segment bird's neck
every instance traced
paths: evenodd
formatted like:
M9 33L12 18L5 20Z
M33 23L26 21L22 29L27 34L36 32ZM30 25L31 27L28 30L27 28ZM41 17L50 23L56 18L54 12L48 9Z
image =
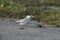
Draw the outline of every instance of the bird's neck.
M30 18L32 16L28 16L25 18Z

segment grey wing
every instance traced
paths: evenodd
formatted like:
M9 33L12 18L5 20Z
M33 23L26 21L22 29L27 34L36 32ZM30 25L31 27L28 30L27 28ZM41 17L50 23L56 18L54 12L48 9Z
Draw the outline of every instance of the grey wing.
M15 22L24 22L24 19L20 19L22 20L18 20Z

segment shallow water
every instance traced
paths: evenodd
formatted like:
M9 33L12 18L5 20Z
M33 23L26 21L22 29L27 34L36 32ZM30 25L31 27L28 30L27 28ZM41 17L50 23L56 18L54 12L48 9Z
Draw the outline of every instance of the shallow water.
M32 26L35 25L37 24L35 23L39 24L36 22L33 21L32 23L28 24L29 25L28 28L24 29L18 29L20 28L17 28L21 26L17 24L19 23L17 23L13 20L12 22L10 19L6 20L8 19L4 20L6 19L2 20L0 18L0 40L60 40L60 28L38 28L40 27L37 28ZM41 22L41 24L42 24L42 23ZM30 27L31 27L31 28L30 29Z

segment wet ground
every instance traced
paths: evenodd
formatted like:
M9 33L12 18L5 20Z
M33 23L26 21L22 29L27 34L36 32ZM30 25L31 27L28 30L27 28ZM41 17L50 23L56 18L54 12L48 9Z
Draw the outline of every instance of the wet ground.
M30 21L32 22L25 27L29 27L28 28L24 29L19 29L19 27L22 27L20 25L13 20L9 19L4 18L6 19L2 18L0 18L0 40L60 40L60 28L56 28L56 26L54 25L48 25L41 22L39 23L40 22ZM44 27L38 27L37 25L39 24L43 26Z

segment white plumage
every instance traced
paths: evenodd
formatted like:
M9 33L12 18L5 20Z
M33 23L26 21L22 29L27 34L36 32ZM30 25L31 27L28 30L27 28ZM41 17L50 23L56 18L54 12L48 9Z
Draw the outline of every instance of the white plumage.
M31 15L28 15L23 19L15 21L19 23L19 25L23 25L28 24L31 20Z

